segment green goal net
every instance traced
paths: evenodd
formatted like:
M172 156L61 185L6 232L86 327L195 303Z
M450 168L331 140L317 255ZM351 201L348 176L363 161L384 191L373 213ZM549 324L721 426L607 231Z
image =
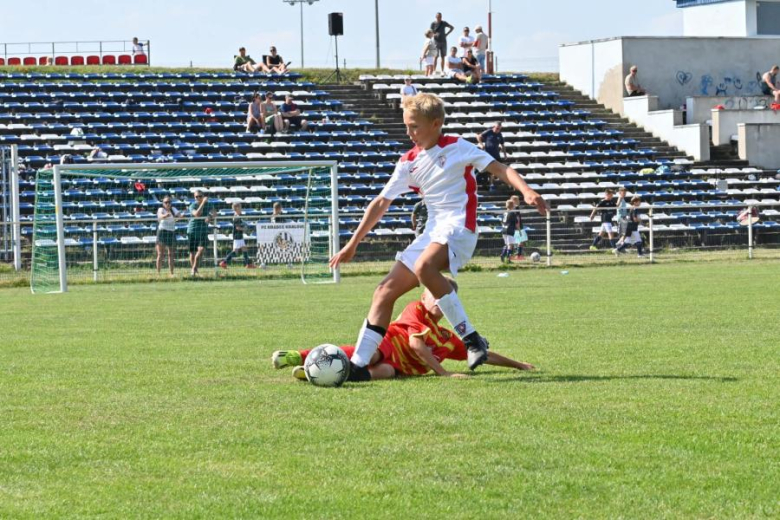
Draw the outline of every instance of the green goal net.
M327 262L338 246L337 170L334 162L275 163L249 163L203 163L111 165L60 165L37 173L33 238L31 287L34 293L66 291L68 284L198 278L225 279L237 278L296 279L307 282L339 281L339 272L330 269Z

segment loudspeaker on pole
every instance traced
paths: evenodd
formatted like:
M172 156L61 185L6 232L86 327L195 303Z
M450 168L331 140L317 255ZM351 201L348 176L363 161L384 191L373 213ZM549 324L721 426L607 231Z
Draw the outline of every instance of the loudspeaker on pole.
M334 36L338 36L343 35L343 13L331 13L328 15L329 35Z

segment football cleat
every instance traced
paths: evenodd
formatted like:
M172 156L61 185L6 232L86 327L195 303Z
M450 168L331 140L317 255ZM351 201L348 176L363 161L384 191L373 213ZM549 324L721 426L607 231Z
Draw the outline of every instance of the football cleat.
M294 350L286 351L279 350L274 352L272 356L272 364L275 369L280 369L291 366L303 365L303 359L300 353Z
M307 380L304 367L301 365L294 367L292 371L292 375L295 379L303 381Z
M476 332L474 332L462 340L467 348L467 352L468 368L472 371L487 361L489 344L487 340L481 336Z

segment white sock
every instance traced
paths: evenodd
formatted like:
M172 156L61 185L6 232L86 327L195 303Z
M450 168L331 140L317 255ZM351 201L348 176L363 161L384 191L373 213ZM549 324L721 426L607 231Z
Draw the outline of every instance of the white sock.
M364 367L368 365L373 355L376 351L383 338L380 334L367 328L367 320L365 320L361 328L357 341L355 350L351 360L354 364L360 367Z
M468 318L455 290L435 301L444 315L451 324L460 338L464 338L476 330L468 319Z

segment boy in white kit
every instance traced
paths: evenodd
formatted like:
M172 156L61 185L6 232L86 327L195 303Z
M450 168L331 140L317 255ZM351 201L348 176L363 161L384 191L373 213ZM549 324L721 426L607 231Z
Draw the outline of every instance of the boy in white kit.
M486 171L518 190L527 204L535 206L543 216L547 210L543 198L529 187L516 171L498 162L476 146L456 136L444 136L441 132L445 116L444 105L436 95L423 93L406 98L402 103L407 134L416 146L401 157L391 178L381 193L369 205L357 229L349 241L329 262L332 268L353 258L360 243L387 211L396 197L412 191L420 194L427 205L429 215L425 231L395 257L397 261L375 291L368 315L362 326L351 361L350 380L361 381L371 379L366 367L383 338L391 320L395 301L421 283L437 298L436 303L468 349L468 367L473 370L486 361L488 342L471 325L456 292L441 271L449 270L453 275L470 260L477 242L477 186L474 170Z

